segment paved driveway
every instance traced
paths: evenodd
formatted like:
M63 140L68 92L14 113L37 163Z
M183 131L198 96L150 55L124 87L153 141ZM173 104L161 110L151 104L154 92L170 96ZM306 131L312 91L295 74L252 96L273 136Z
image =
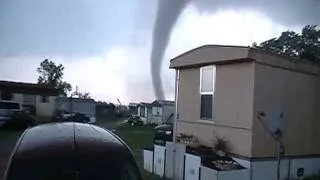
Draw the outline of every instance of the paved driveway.
M21 132L5 132L2 130L0 130L0 168L0 180L2 180L4 175L4 173L6 166L11 154L11 152L13 149L16 143L16 142L20 136Z

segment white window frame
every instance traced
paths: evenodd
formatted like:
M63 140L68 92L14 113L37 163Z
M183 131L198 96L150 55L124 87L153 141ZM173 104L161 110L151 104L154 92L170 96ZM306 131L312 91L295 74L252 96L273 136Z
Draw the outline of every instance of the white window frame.
M200 68L200 84L199 91L201 95L214 95L215 87L216 71L216 66L214 65L210 65L208 66L204 66ZM203 70L205 69L209 69L212 68L213 72L213 87L212 91L202 92L201 88L202 86L202 82Z
M213 100L214 98L216 82L216 66L214 65L207 65L209 66L204 66L200 68L200 84L199 82L200 86L199 88L200 98L200 105L199 103L200 110L200 114L201 112L201 96L204 95L212 95ZM212 91L208 91L202 92L202 82L203 70L205 69L209 69L212 68L213 84L212 82L213 88L212 86ZM206 122L214 123L214 119L213 117L214 115L212 111L212 117L209 119L201 119L201 113L199 118L200 120L198 121L202 122L204 122L208 123ZM213 103L214 103L212 99L212 105L213 107Z

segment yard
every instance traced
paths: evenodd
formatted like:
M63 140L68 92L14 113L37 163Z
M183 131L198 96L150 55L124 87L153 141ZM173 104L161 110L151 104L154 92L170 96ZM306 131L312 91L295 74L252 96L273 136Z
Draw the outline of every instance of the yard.
M157 177L143 170L143 148L149 148L153 146L154 126L134 126L122 125L124 126L119 126L116 130L116 134L123 139L126 143L131 149L139 166L142 173L144 179L147 180L152 180L157 179Z

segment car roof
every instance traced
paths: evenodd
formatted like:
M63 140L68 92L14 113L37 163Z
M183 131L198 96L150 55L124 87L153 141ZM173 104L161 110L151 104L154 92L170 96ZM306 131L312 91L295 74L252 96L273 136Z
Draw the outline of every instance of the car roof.
M65 167L75 166L81 170L88 169L88 165L92 167L106 167L115 162L125 162L137 166L130 150L120 138L108 131L94 125L81 123L69 122L62 123L53 123L36 126L25 131L20 138L10 159L6 175L7 177L14 172L13 169L21 164L29 163L31 167L33 163L58 163L58 166L67 166Z
M31 157L32 156L39 156L39 154L51 155L48 150L53 151L51 150L60 151L60 150L67 151L74 151L76 147L82 146L86 148L87 151L91 151L96 148L91 145L98 145L104 147L117 149L117 151L125 152L127 149L126 145L117 137L114 134L94 125L81 123L69 122L64 122L62 123L51 123L38 126L29 129L25 131L21 138L18 146L16 150L16 156L21 155L25 153L32 153Z

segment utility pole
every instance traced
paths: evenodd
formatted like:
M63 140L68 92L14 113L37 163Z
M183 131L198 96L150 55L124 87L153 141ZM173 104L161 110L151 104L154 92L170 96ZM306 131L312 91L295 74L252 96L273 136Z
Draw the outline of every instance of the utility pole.
M71 93L70 98L70 115L72 115L73 111L73 103L72 105L73 101L72 103L73 97L74 95L78 95L78 86L76 86L76 90L75 91Z
M282 134L280 131L280 134L275 137L275 139L277 143L277 180L280 180L280 175L281 159L281 155L284 154L284 147L282 141Z
M173 179L176 180L175 168L176 164L176 151L177 135L177 122L179 118L178 107L178 98L179 74L179 70L176 70L176 76L175 81L176 79L175 88L175 114L173 124L174 125L173 132L173 166Z

